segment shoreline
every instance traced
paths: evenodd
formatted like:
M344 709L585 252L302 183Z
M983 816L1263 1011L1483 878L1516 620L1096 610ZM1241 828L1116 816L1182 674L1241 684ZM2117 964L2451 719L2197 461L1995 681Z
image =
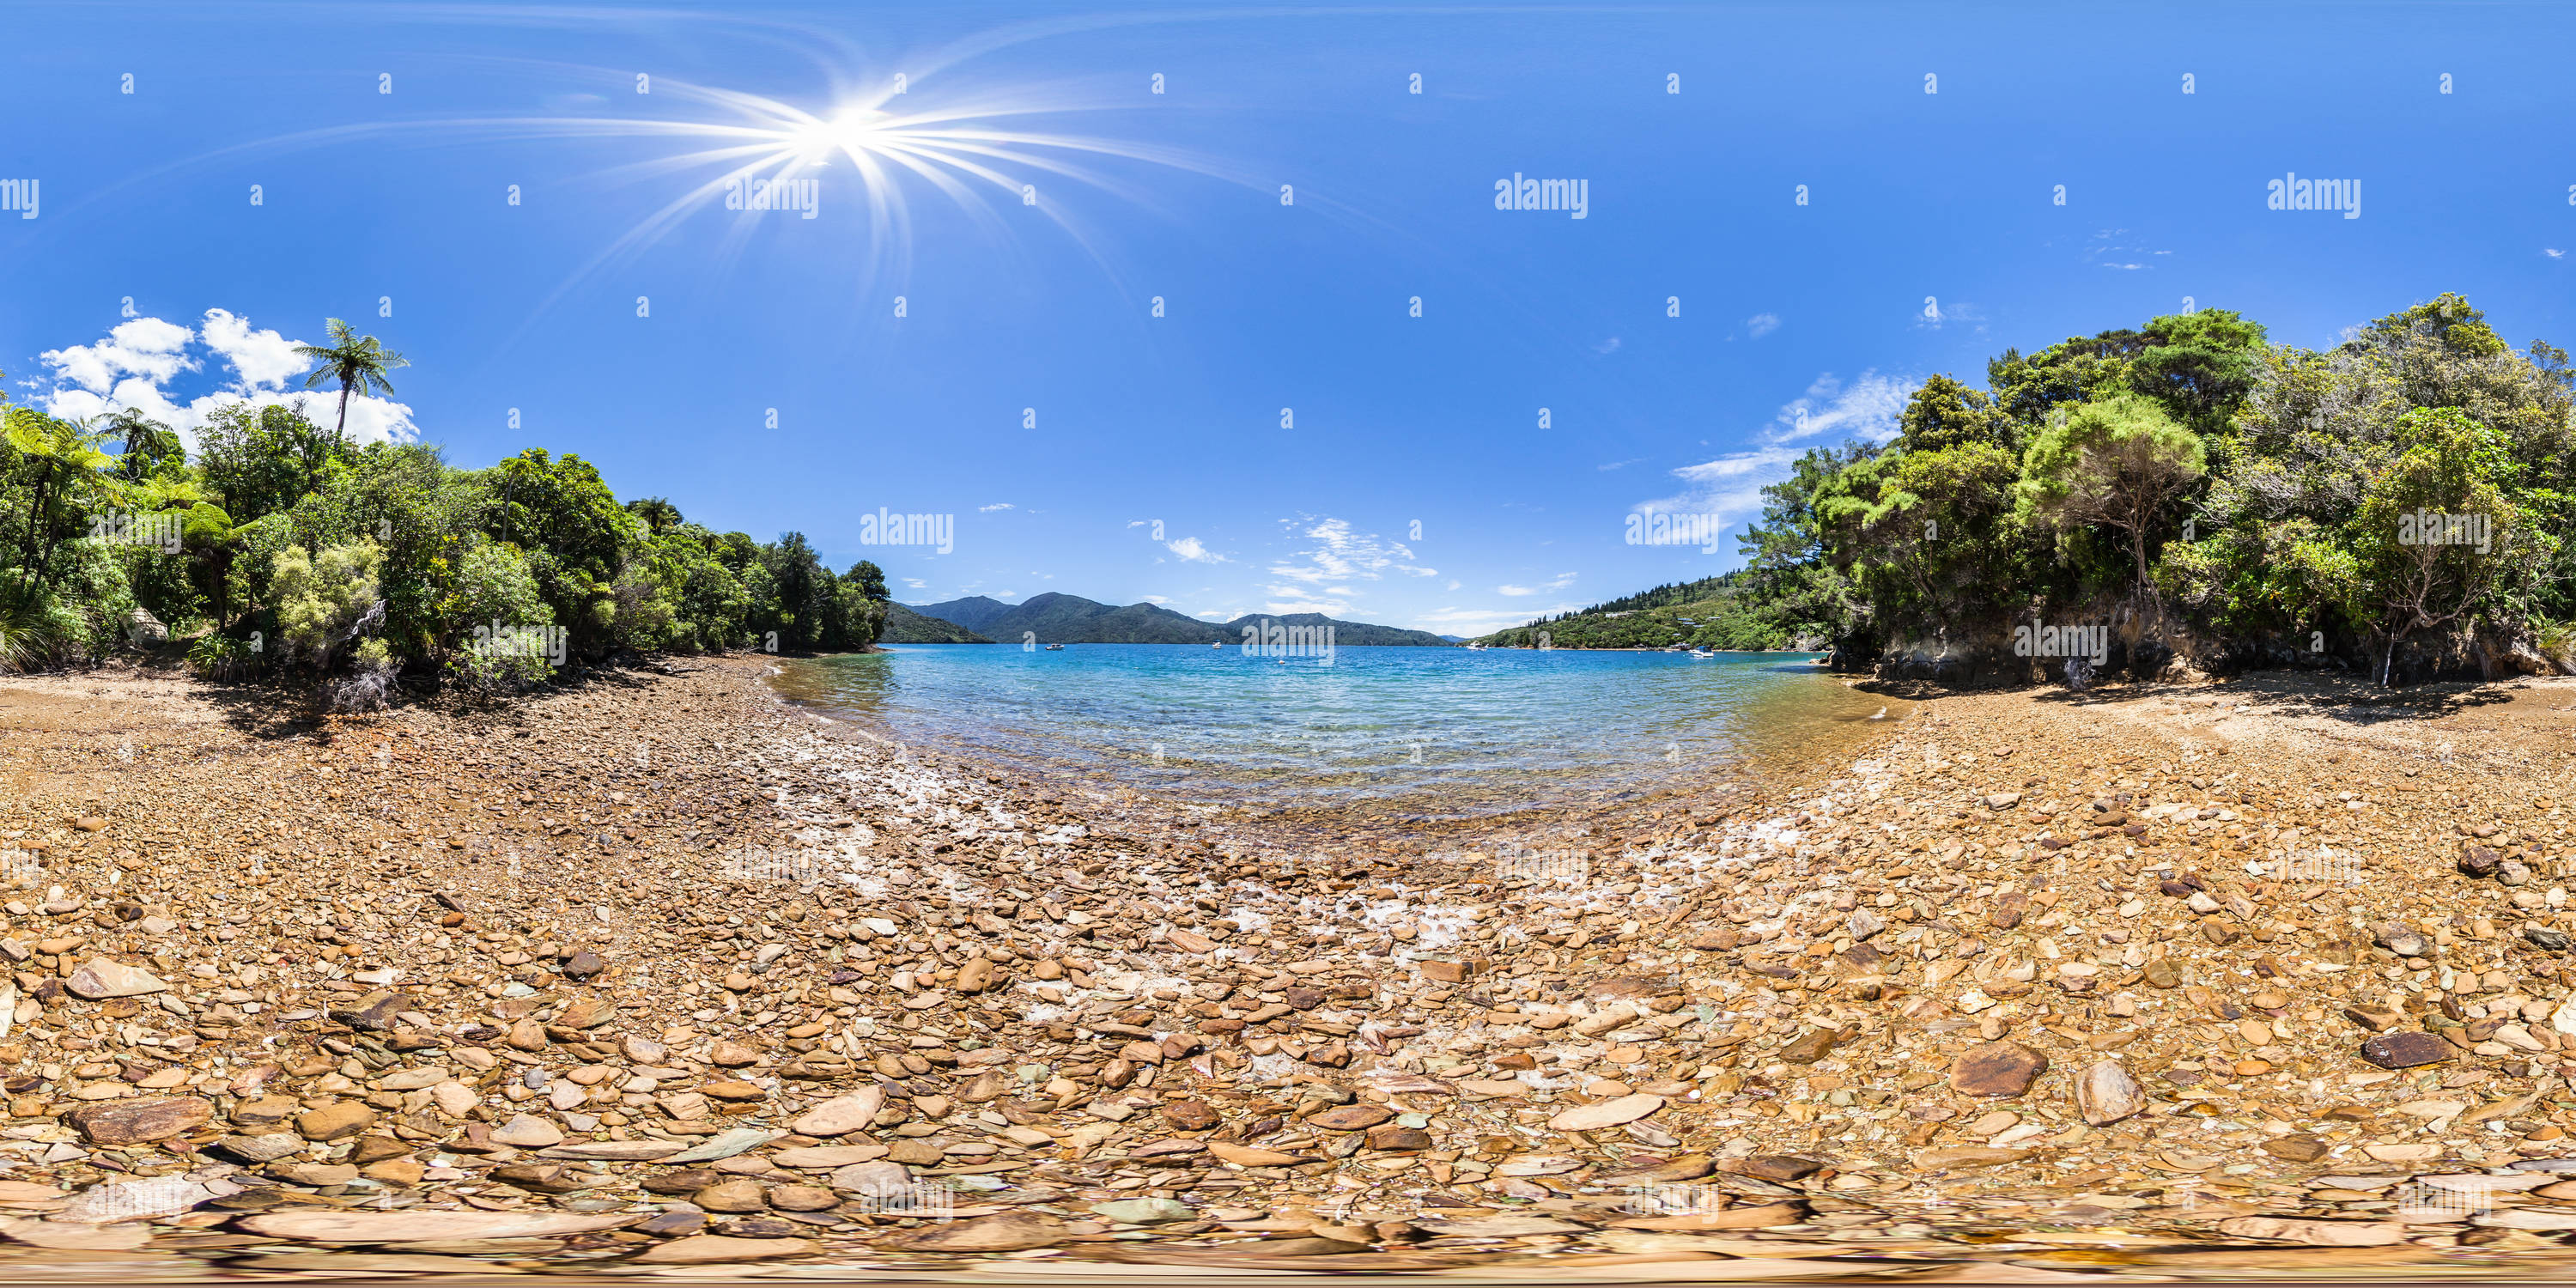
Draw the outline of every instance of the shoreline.
M368 1247L437 1243L423 1228L616 1218L516 1256L831 1258L939 1273L1002 1254L1316 1271L1541 1266L1570 1281L1601 1258L1758 1278L1778 1256L2099 1267L2100 1229L2125 1229L2120 1278L2259 1255L2350 1275L2559 1265L2576 1200L2503 1183L2406 1180L2566 1156L2576 1035L2555 1025L2575 974L2526 930L2576 926L2554 874L2570 844L2557 785L2576 740L2576 682L2427 686L2390 695L2316 676L1934 697L1836 756L1568 819L1275 847L1285 826L1084 783L1015 781L940 749L897 749L775 696L761 658L666 658L489 712L405 710L302 727L242 692L149 672L0 679L0 846L20 852L2 942L17 968L0 1201L27 1215L95 1210L134 1178L185 1174L216 1195L153 1222L0 1224L19 1240L94 1229L156 1258L338 1257L296 1232L343 1200L408 1200ZM882 1192L946 1180L962 1220L928 1223L888 1210ZM2468 847L2491 849L2513 886L2451 870ZM2483 1206L2389 1202L2400 1182ZM726 1155L687 1165L649 1160L709 1144Z

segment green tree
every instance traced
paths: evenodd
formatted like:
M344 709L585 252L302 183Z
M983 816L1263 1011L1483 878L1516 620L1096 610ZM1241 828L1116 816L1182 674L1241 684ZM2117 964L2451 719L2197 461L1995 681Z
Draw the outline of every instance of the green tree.
M199 474L222 508L243 524L289 510L318 482L326 465L338 454L339 445L307 420L299 407L231 402L215 408L199 432Z
M84 425L51 417L27 407L11 406L0 417L0 431L29 482L30 496L22 529L19 565L21 598L31 598L44 588L54 553L64 532L83 522L82 504L100 490L100 472L111 460L96 448L102 434Z
M883 571L871 561L861 560L852 566L845 577L856 585L862 595L871 601L884 602L891 598Z
M653 497L628 501L625 508L641 520L649 533L658 536L680 527L685 521L678 507L665 498Z
M2476 615L2512 611L2513 593L2544 560L2549 542L2502 485L2511 471L2507 440L2501 432L2482 426L2454 407L2413 410L2401 419L2396 456L2372 480L2351 526L2359 573L2350 584L2354 617L2371 623L2382 642L2381 683L2390 683L2396 647L2409 634Z
M2206 472L2206 452L2197 435L2175 422L2157 403L2136 395L2120 395L2080 405L2046 429L2030 444L2016 492L2018 512L2026 522L2063 531L2097 524L2125 534L2133 557L2136 593L2151 600L2156 597L2148 566L2148 549L2167 519L2174 501Z
M1936 451L1979 443L1993 444L2019 451L2018 426L1997 411L1987 393L1964 385L1947 374L1935 374L1914 391L1900 417L1900 433L1894 445L1896 450L1919 452Z
M394 393L386 374L389 370L409 365L402 356L384 349L374 335L359 337L342 319L327 319L327 329L331 343L326 346L306 344L297 346L297 354L320 365L306 378L305 387L312 390L336 379L340 388L338 420L334 436L335 441L345 441L345 420L351 392L373 395Z

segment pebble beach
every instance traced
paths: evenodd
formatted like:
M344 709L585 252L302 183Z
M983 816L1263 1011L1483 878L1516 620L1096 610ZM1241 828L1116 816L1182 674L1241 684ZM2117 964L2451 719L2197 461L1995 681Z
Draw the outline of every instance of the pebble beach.
M426 707L315 722L281 695L133 667L0 680L0 1016L0 1263L187 1278L484 1273L984 1275L1000 1267L1108 1281L1160 1268L1540 1279L2189 1279L2250 1272L2556 1274L2576 1249L2576 1009L2566 803L2576 680L2378 689L2344 678L2271 672L2211 683L1926 696L1803 758L1745 762L1642 801L1409 827L1163 801L1097 781L1022 778L780 702L767 659L716 656L602 671L506 708Z

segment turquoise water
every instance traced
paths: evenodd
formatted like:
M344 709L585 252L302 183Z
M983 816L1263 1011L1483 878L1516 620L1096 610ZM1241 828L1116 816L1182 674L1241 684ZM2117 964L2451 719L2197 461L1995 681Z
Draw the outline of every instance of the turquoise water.
M1626 799L1724 770L1740 757L1807 750L1888 704L1821 673L1813 654L1731 653L1707 661L1669 653L1351 647L1323 658L1250 656L1240 647L1074 644L1056 652L987 645L898 645L883 653L787 661L776 682L783 695L898 738L1008 763L1023 772L1129 786L1187 800L1261 806L1365 805L1423 817L1466 817L1513 809Z

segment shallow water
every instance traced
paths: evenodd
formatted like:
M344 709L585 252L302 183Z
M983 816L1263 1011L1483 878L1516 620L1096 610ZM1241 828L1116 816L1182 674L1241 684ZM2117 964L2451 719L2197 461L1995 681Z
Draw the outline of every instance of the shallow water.
M1428 818L1470 817L1518 809L1619 801L1717 772L1746 757L1814 755L1854 735L1889 700L1849 689L1815 664L1816 654L1728 653L1708 661L1667 653L1364 647L1288 658L1248 655L1241 647L1075 644L1056 652L987 645L898 645L883 653L785 661L775 683L784 696L908 742L937 745L1034 773L1128 786L1186 801L1253 806L1348 806Z

